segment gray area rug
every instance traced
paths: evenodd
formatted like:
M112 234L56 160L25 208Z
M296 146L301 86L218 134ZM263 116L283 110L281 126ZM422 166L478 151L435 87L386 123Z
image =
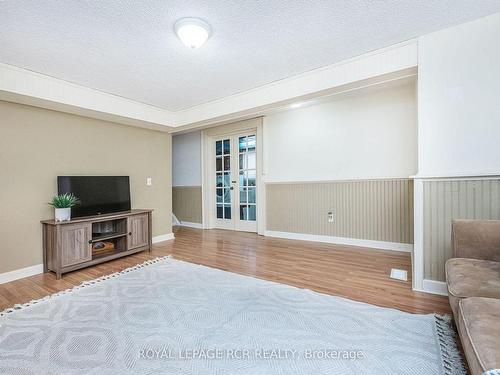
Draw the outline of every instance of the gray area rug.
M465 370L456 347L453 331L446 318L429 315L416 315L353 301L166 258L159 258L133 268L83 284L70 290L0 313L0 373L17 374L265 374L464 374Z

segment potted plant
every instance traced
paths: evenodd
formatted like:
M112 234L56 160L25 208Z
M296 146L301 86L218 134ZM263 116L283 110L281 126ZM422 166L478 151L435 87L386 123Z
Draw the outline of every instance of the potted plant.
M79 203L79 199L72 194L67 193L65 194L61 194L54 196L49 204L55 208L55 220L59 222L60 221L67 221L71 219L71 207L72 207Z

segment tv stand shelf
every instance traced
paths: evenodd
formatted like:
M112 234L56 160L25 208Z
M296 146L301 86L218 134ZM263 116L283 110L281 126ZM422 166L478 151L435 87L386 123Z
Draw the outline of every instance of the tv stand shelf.
M98 236L97 237L93 235L92 240L93 243L103 241L122 237L127 236L127 233L113 233L113 234Z
M52 271L56 273L57 279L61 278L62 274L146 250L152 251L152 209L137 209L125 212L77 218L59 223L54 220L45 220L41 222L43 226L43 246L44 272ZM97 242L102 242L112 248L103 250L96 247Z

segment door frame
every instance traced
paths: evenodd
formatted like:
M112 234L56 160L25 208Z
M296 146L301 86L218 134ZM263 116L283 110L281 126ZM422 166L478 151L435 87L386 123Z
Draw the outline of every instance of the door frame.
M256 146L257 168L256 181L257 195L256 199L257 209L257 232L260 236L265 234L266 204L265 188L263 176L264 172L263 154L263 118L260 117L246 120L202 130L201 134L202 148L202 207L203 229L211 229L215 228L215 185L211 183L214 178L215 162L215 153L213 143L215 139L224 136L230 136L245 132L250 132L254 131L256 135Z

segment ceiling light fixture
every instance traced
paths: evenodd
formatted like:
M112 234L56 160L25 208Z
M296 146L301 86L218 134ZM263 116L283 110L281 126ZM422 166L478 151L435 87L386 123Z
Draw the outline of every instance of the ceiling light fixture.
M190 48L195 49L201 47L206 41L210 37L211 31L210 25L204 21L200 19L196 18L182 18L176 22L174 28L176 33L179 38L184 44Z

